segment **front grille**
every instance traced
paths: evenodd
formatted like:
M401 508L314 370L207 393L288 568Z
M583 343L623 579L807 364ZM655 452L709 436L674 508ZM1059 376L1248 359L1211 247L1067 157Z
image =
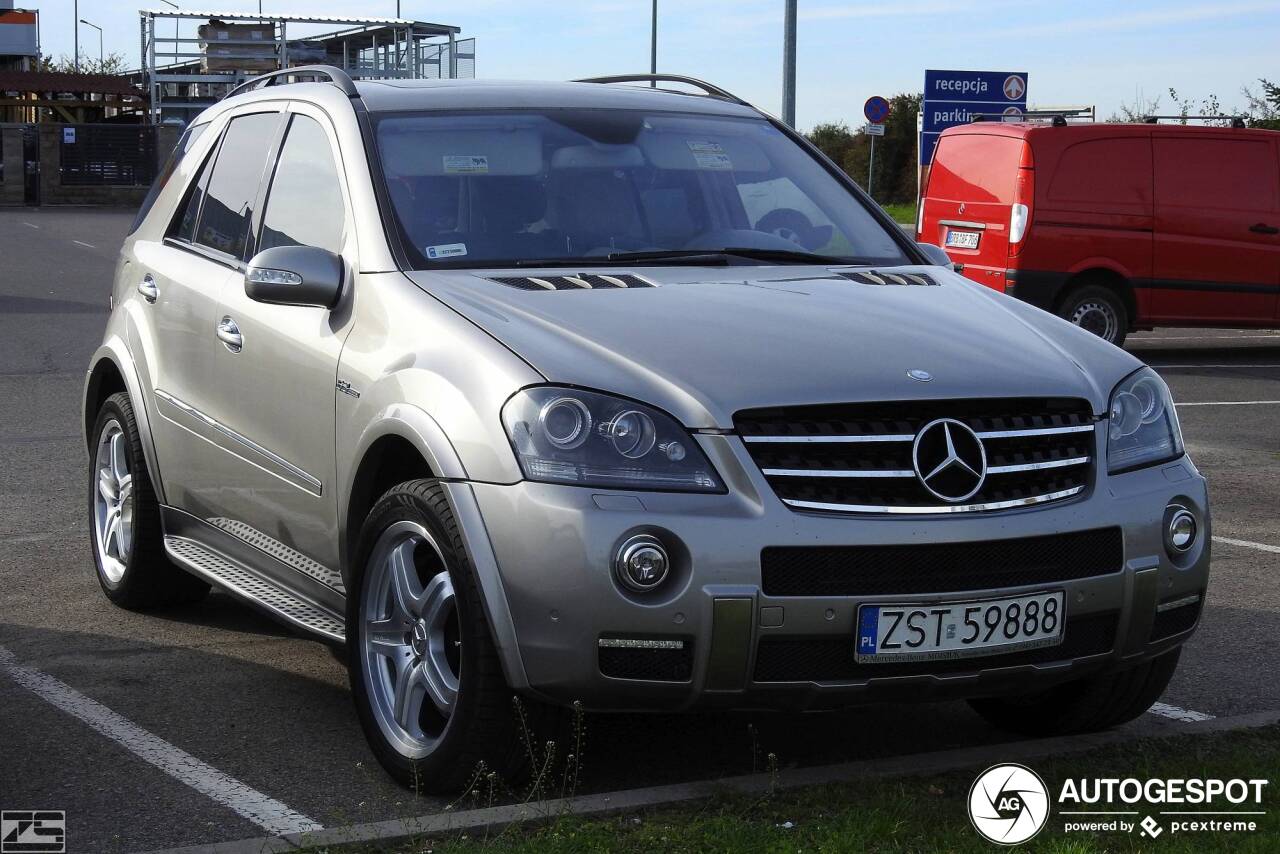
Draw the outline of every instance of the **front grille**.
M1044 664L1110 652L1114 645L1118 616L1114 612L1067 619L1061 645L979 658L895 663L863 664L855 661L855 637L808 638L766 637L758 644L754 680L760 682L810 681L817 682L865 680L869 678L971 672L992 668L1031 664Z
M839 596L946 593L1053 583L1113 574L1123 568L1123 535L1118 527L1061 534L980 542L909 544L874 546L766 547L761 554L762 589L769 596Z
M682 640L679 647L648 648L625 646L598 646L598 664L601 674L607 677L622 679L679 682L687 682L692 676L692 641Z
M1155 615L1150 635L1150 641L1158 641L1188 631L1196 625L1201 609L1201 601L1196 601L1191 603L1159 612Z
M735 428L779 498L793 509L804 511L871 513L944 513L990 511L1065 499L1083 493L1093 467L1095 419L1087 402L1079 399L1038 398L959 401L920 401L790 407L742 411L735 416ZM987 465L986 478L976 493L956 501L944 500L925 487L914 469L913 446L921 429L939 418L954 419L974 431L984 447Z

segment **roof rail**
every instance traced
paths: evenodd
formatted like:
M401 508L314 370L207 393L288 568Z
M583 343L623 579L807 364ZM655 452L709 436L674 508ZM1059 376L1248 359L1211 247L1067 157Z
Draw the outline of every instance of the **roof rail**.
M1241 116L1227 115L1148 115L1143 117L1143 122L1150 124L1157 124L1162 120L1175 120L1184 122L1188 120L1229 121L1232 128L1239 129L1246 128L1245 118Z
M597 83L602 84L640 82L658 83L663 82L672 82L686 84L700 89L708 96L726 100L742 106L752 106L747 102L721 88L707 82L687 76L666 74L627 74L577 79L571 82Z
M350 76L343 70L334 66L324 65L309 65L277 70L259 75L231 89L225 97L231 97L238 94L273 85L282 85L289 82L315 82L322 77L342 91L350 98L357 98L359 94ZM310 80L283 81L287 77L313 78Z
M1051 124L1056 127L1066 126L1069 118L1087 118L1092 120L1094 113L1093 107L1072 108L1041 110L1024 110L1016 114L992 113L975 113L971 115L971 122L996 121L1018 122L1026 119L1047 118L1051 120Z

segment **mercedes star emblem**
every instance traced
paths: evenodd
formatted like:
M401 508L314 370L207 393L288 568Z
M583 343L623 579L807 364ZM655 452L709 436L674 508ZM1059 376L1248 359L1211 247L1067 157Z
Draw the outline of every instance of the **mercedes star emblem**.
M976 494L984 483L987 472L987 461L984 447L976 433L965 424L954 419L942 418L928 423L917 433L913 445L913 465L916 476L928 491L938 498L950 502L964 501Z

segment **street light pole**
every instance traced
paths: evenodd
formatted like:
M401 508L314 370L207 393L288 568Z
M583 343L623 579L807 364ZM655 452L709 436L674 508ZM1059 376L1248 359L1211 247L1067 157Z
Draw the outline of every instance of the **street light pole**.
M101 27L88 21L83 19L79 19L79 22L91 27L97 30L99 34L100 58L100 62L99 73L101 73L104 64L103 41L103 32Z
M657 74L657 39L658 17L658 0L653 0L652 5L651 36L651 74ZM656 81L651 81L651 88L656 88Z
M786 0L785 5L784 34L783 100L782 104L783 120L786 125L794 128L795 124L796 55L797 29L796 19L797 15L797 0Z
M74 47L73 68L76 73L80 72L79 53L78 26L78 0L74 0L73 5L73 16L77 22L74 26Z

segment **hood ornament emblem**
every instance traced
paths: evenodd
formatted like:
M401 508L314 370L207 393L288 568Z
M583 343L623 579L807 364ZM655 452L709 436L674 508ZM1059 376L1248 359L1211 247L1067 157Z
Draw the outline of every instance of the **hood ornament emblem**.
M917 434L913 443L913 469L921 484L934 496L948 502L959 502L970 498L981 489L987 474L987 460L983 444L976 433L967 425L954 419L942 418L926 424Z
M907 371L907 376L912 379L921 382L929 382L933 379L933 375L929 372L921 369L912 369Z

